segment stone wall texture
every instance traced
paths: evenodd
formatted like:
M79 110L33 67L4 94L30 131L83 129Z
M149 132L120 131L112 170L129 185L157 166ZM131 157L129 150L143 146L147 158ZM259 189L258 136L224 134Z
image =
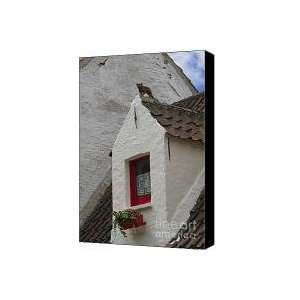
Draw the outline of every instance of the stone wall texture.
M141 82L145 85L150 87L154 96L161 101L171 103L192 95L197 92L190 82L184 75L182 71L167 54L141 54L137 55L107 56L103 57L81 58L79 67L80 93L80 224L91 213L102 193L111 182L111 158L109 154L112 149L113 144L128 112L132 101L138 93L136 84Z

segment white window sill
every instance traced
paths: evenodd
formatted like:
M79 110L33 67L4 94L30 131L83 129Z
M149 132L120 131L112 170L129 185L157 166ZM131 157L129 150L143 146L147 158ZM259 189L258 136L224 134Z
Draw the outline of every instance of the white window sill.
M149 207L152 207L152 203L150 202L151 203L147 203L139 205L134 206L130 206L131 209L141 209Z

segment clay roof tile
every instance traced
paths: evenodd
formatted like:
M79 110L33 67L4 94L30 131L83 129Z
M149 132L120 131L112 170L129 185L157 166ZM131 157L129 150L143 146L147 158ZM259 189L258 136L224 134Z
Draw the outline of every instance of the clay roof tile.
M170 104L161 103L154 99L148 97L142 98L142 102L145 107L147 107L151 114L157 121L160 125L166 129L167 133L172 136L182 138L182 139L204 143L204 130L202 130L204 127L204 97L203 93L198 95L192 96L169 105Z

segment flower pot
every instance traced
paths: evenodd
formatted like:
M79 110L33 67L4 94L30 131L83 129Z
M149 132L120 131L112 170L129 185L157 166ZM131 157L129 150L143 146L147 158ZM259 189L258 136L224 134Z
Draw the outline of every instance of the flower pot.
M135 218L134 223L134 227L139 227L146 224L143 219L143 215L139 215Z
M132 220L125 220L127 221L123 221L121 225L121 228L124 230L126 230L134 227L134 221Z
M128 229L136 228L146 224L144 221L143 216L142 214L136 211L132 212L130 212L129 217L127 214L126 218L119 218L118 223L120 229L124 231ZM114 214L116 219L116 216L118 212Z

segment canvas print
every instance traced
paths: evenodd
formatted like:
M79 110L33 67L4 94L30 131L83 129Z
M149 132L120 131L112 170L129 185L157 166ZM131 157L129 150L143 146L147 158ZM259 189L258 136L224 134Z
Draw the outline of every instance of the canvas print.
M213 149L213 55L206 51L178 51L180 52L86 57L79 58L80 100L80 219L79 238L81 242L103 243L197 249L207 248L214 243L213 229L213 172L214 168Z

